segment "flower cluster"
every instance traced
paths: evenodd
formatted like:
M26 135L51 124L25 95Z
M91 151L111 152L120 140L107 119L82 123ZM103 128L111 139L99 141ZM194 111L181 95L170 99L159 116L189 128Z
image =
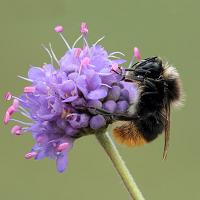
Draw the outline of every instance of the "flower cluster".
M90 130L98 130L108 125L108 121L104 112L111 113L126 113L129 107L136 102L137 94L137 90L134 84L123 81L123 65L126 61L115 56L117 54L123 54L119 52L108 53L102 46L98 44L103 38L99 40L94 44L89 46L87 39L88 33L88 29L86 23L81 23L81 36L77 39L71 48L62 34L63 30L63 26L58 26L54 29L61 36L68 48L67 52L58 60L50 45L49 49L44 47L49 54L51 59L51 64L45 64L41 67L31 67L28 72L28 78L20 76L20 78L27 80L31 84L24 88L22 96L16 97L9 92L3 97L7 100L13 99L13 103L7 110L4 117L4 123L6 124L10 121L14 121L21 125L14 125L10 132L15 135L21 135L26 132L31 132L34 139L35 143L30 152L25 155L26 160L34 157L36 160L48 157L56 160L57 168L58 172L63 172L67 165L68 152L72 147L75 138L79 137L81 132L85 129ZM11 117L17 111L27 118L28 122L20 121ZM80 40L83 41L83 48L78 48L74 47ZM135 57L141 58L137 47L135 50ZM55 64L59 66L55 69Z

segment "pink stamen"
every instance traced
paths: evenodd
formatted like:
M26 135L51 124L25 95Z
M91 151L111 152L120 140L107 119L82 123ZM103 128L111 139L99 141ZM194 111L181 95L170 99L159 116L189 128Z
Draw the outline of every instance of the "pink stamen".
M139 50L136 46L134 49L134 57L138 60L140 61L141 59L141 55Z
M84 22L81 23L80 31L81 33L86 34L88 33L88 28L86 23Z
M8 114L11 115L15 112L16 112L16 110L15 106L11 105L7 110L6 112L10 113Z
M57 148L58 151L62 151L66 150L69 145L69 143L64 143L60 144Z
M22 127L17 125L16 125L12 127L11 132L12 134L17 136L22 135Z
M37 152L30 152L25 155L25 159L30 159L36 156L37 154Z
M81 48L76 48L74 54L77 59L79 57L82 50Z
M7 111L4 116L3 122L5 123L3 124L7 124L9 122L10 118L10 115Z
M14 110L17 110L19 106L19 100L18 99L14 99L13 102L12 106L16 109Z
M89 65L90 61L90 58L88 57L87 57L83 58L83 60L81 61L81 65L84 66L85 66Z
M7 109L6 113L7 113L11 116L15 111L16 113L17 107L13 105L12 105Z
M29 86L24 88L24 93L34 93L36 89L34 86Z
M6 124L9 122L9 121L12 114L16 112L19 106L19 100L15 99L14 99L13 103L7 110L4 116L4 121L3 119L5 125Z
M59 25L54 28L55 32L60 33L64 31L64 30L63 26Z
M7 92L4 96L4 100L8 101L11 100L12 96L13 95L9 92Z

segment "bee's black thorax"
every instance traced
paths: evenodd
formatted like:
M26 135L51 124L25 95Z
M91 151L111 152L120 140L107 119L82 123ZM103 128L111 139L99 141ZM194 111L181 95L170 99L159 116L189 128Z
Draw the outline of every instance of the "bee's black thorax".
M134 116L139 116L133 119L133 121L143 135L146 140L150 141L156 138L164 129L165 123L165 119L163 114L164 106L169 103L167 98L167 94L168 90L167 83L163 76L164 69L162 65L162 61L156 57L150 58L136 65L132 72L129 72L129 77L136 82L141 92L140 95Z

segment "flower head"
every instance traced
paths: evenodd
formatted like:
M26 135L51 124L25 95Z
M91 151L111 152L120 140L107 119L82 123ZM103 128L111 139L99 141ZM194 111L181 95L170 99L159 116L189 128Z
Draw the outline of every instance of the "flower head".
M85 134L85 130L90 131L96 131L106 127L111 122L104 113L126 113L131 105L134 104L137 98L137 89L134 84L123 81L123 67L122 65L125 61L114 56L114 54L119 52L114 52L110 54L100 45L96 43L90 47L87 42L86 37L80 37L75 43L80 39L83 38L85 46L79 48L75 48L75 44L71 48L62 34L63 30L63 26L57 26L54 30L60 34L68 48L65 54L59 59L57 59L51 47L47 51L51 53L51 58L54 58L58 65L57 69L53 63L44 65L41 67L31 67L28 72L28 78L20 77L29 81L28 86L23 89L23 93L18 97L11 96L11 92L5 95L6 100L14 98L13 104L7 110L4 119L5 125L10 121L14 121L20 124L14 126L11 130L12 134L17 135L21 135L27 132L31 132L34 140L35 144L25 156L26 159L34 158L39 160L45 157L56 160L57 168L58 172L63 172L67 166L68 160L68 154L73 145L74 141L79 137ZM27 118L27 123L10 117L17 111ZM86 23L81 23L81 34L88 34L88 29Z
M64 31L64 28L60 25L59 25L54 28L55 32L59 33Z
M12 96L13 95L9 92L6 92L4 96L4 100L7 101L11 100Z

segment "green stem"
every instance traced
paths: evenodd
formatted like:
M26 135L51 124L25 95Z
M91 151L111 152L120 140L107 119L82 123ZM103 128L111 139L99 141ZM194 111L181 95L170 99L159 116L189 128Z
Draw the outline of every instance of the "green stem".
M108 134L109 133L98 133L97 132L96 137L106 152L110 158L112 162L118 173L122 179L124 183L124 184L127 189L133 200L145 200L143 196L133 178L121 157L115 145L112 140Z

